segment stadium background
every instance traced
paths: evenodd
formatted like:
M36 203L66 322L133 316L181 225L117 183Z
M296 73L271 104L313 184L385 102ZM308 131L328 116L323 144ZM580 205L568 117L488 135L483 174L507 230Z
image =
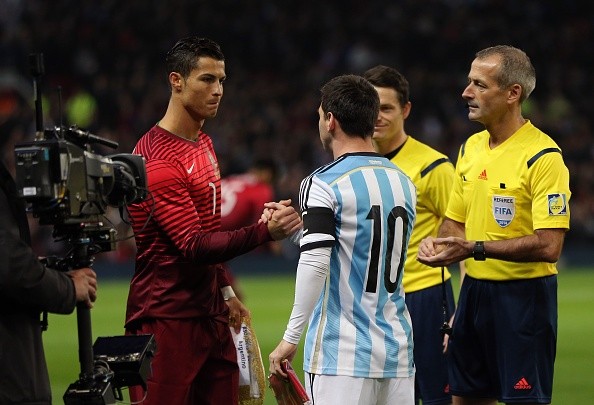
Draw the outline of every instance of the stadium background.
M580 1L497 0L295 1L272 2L260 0L184 1L180 0L74 1L0 0L0 145L5 161L13 162L13 143L32 140L35 122L32 104L33 93L27 55L43 51L46 73L43 82L45 125L74 124L120 143L118 150L97 149L105 153L130 152L137 139L163 116L169 96L163 64L164 53L182 36L193 34L211 37L221 44L226 57L228 79L218 116L206 123L205 129L214 139L223 175L244 171L255 158L273 156L282 167L283 175L277 185L278 197L296 197L300 180L316 167L330 159L319 147L316 112L320 85L338 73L360 73L378 63L395 66L409 78L413 108L406 125L407 132L455 159L460 144L481 126L468 121L461 95L475 51L494 44L510 44L526 50L537 70L537 88L524 107L525 115L560 144L571 175L571 230L567 235L561 267L593 267L591 248L594 238L594 77L591 73L594 62L594 6ZM247 256L232 263L239 274L280 272L293 273L296 251L287 246L282 256ZM101 281L110 276L130 276L133 244L127 241L115 252L98 255L96 267ZM39 254L63 252L51 238L51 230L32 223L36 247ZM122 332L120 323L113 334Z

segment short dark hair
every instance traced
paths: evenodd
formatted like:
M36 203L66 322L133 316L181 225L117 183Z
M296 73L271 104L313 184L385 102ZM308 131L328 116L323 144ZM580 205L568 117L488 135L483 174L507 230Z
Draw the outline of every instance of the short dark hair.
M220 47L217 43L210 39L196 36L190 36L179 40L168 52L165 59L166 63L167 73L175 72L179 73L182 77L187 78L192 70L196 68L199 57L209 57L219 61L224 61L225 59Z
M409 83L405 77L399 71L394 68L382 65L378 65L366 71L363 75L370 83L376 87L391 88L395 90L401 107L404 107L409 101Z
M355 136L359 136L363 138L372 136L379 112L379 97L377 91L367 80L360 76L354 75L341 75L332 79L321 88L321 108L324 113L332 112L340 124L343 131L348 135Z

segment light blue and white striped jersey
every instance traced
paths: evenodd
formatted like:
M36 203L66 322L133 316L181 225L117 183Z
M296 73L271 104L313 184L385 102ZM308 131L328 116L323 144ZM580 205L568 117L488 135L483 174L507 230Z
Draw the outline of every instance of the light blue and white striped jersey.
M416 189L410 179L386 158L374 153L344 154L332 163L320 168L302 181L300 191L300 203L303 219L303 237L300 244L302 251L322 246L332 246L330 270L321 295L310 318L304 349L304 370L310 373L374 378L409 377L414 375L413 346L411 319L405 304L402 276L408 242L415 221Z

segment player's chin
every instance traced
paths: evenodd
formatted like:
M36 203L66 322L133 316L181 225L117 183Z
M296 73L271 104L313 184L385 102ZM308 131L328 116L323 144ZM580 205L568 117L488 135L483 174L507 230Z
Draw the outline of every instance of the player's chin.
M209 117L213 117L216 116L218 111L219 105L218 103L214 104L208 104L206 107L206 113Z
M384 132L376 127L372 136L372 139L375 140L380 140L384 138L385 136Z

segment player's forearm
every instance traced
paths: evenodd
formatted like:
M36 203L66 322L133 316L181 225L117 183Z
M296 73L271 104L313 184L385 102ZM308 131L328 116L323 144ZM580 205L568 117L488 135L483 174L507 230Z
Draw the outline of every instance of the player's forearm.
M219 288L221 289L225 287L233 285L232 284L232 277L230 273L230 271L227 264L225 263L221 263L217 265L217 280Z
M191 236L183 246L182 250L185 256L196 262L210 264L223 262L231 259L248 252L260 245L271 240L271 238L265 224L256 224L251 226L246 227L233 231L216 232L204 233L198 232Z
M302 333L316 303L319 298L325 283L329 270L331 248L318 248L302 252L298 263L295 292L295 299L293 308L288 325L283 338L286 341L293 344L298 344Z

